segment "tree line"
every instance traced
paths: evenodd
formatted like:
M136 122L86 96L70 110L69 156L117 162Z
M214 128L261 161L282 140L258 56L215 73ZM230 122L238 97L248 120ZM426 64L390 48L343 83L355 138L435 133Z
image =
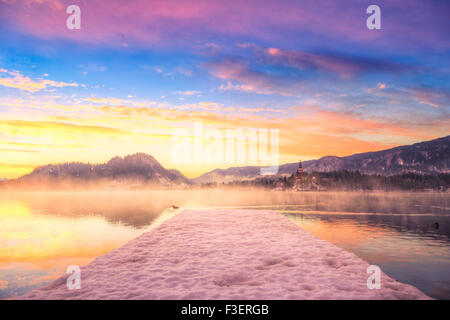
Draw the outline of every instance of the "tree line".
M278 189L287 190L292 189L313 190L381 190L388 191L403 190L407 191L418 190L426 190L447 191L450 186L450 173L443 173L426 175L414 173L406 173L395 175L387 176L376 174L363 174L358 171L352 171L342 170L340 171L304 173L300 181L295 179L294 174L287 176L271 176L261 177L248 181L238 180L227 183L222 183L221 186L237 187L259 187L271 189ZM203 185L209 187L217 186L216 182Z

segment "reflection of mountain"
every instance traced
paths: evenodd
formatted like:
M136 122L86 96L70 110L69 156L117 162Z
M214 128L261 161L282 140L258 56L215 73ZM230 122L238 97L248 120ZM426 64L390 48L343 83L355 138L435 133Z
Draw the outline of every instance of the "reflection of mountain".
M344 157L328 156L315 160L306 161L302 162L305 170L309 172L317 171L322 172L341 171L339 170L358 171L367 174L396 175L409 172L423 174L450 173L450 136L445 137L433 140L376 152L362 153ZM260 167L256 166L249 166L245 167L235 167L227 169L217 169L204 174L193 180L198 183L217 182L227 182L235 180L250 180L260 176ZM279 174L293 174L297 169L298 163L283 164L279 168Z
M49 192L44 194L38 193L32 193L25 198L24 203L32 212L42 215L58 215L58 217L75 218L80 218L88 216L101 216L107 221L113 224L118 223L125 226L132 226L136 228L146 227L166 209L172 206L174 199L174 195L177 191L168 192L164 190L158 191L135 191L79 192Z
M133 155L129 155L125 157L115 157L104 164L74 163L52 164L39 167L32 172L14 181L13 184L24 185L46 184L47 185L59 185L66 182L72 185L97 182L101 181L110 183L113 186L119 184L138 184L136 185L149 184L164 185L166 186L174 184L178 185L189 184L189 180L177 170L168 170L161 166L159 162L149 154L138 153Z

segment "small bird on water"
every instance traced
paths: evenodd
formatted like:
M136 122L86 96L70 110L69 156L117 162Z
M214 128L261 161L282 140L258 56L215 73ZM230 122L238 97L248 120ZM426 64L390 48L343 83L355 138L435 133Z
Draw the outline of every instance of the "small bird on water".
M428 228L439 229L439 223L437 222L432 223L426 224L427 229Z
M431 227L436 228L434 229L439 229L439 224L440 223L436 222L432 224L431 223Z

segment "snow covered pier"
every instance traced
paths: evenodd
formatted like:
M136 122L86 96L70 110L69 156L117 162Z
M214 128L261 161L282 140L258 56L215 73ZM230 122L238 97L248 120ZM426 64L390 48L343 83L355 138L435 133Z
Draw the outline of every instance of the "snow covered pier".
M355 255L316 237L303 230L281 214L269 211L249 210L191 210L181 212L152 230L131 241L122 247L100 256L87 266L81 268L81 288L69 290L67 286L67 276L61 277L48 286L27 293L18 299L430 299L415 287L398 282L381 272L381 289L369 289L367 284L369 264Z

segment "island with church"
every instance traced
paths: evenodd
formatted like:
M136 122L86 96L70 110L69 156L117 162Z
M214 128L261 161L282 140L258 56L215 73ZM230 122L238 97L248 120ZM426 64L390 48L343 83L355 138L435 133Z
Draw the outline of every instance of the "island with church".
M238 179L227 182L221 183L220 186L226 188L228 187L233 188L237 187L244 188L257 188L272 189L278 191L334 191L338 190L353 191L366 190L389 191L413 191L417 190L446 192L450 186L450 173L424 174L412 172L407 172L399 174L389 175L363 173L357 170L312 171L308 172L303 168L302 161L299 161L297 170L291 174L281 174L265 176L260 176L253 179ZM220 183L205 183L202 187L218 187Z

